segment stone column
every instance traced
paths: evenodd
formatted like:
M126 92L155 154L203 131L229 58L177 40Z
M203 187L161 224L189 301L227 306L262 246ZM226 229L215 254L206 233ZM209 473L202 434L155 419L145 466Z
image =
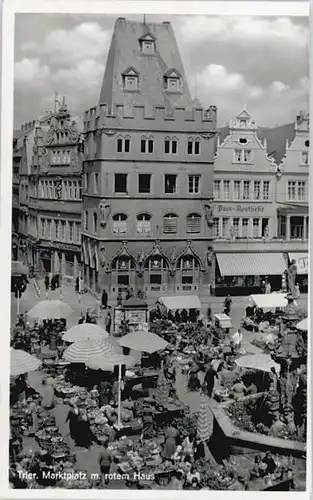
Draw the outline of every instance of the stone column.
M65 255L66 254L62 253L61 266L61 273L63 278L66 272L66 262Z
M290 215L287 215L286 218L286 239L289 240L290 240Z
M308 229L307 218L305 215L303 218L303 239L306 240L308 239Z
M78 262L76 254L74 254L74 260L73 273L73 277L75 278L77 277L79 273L78 268Z

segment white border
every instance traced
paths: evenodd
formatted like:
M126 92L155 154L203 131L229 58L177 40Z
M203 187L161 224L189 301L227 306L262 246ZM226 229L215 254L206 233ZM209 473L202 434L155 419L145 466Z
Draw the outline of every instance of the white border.
M39 490L9 490L7 474L8 452L8 425L9 405L8 376L9 370L10 293L11 233L11 208L13 113L14 13L22 13L125 14L145 13L150 14L180 14L274 16L309 16L309 2L293 2L207 1L145 1L101 1L57 0L53 1L39 0L5 0L3 5L2 26L2 78L1 99L2 103L1 116L1 165L0 256L1 273L0 288L0 306L2 334L0 338L1 357L0 374L0 401L1 406L0 423L1 432L0 447L0 481L2 498L70 498L77 499L81 498L108 499L113 497L119 499L178 499L194 497L201 499L210 498L222 499L226 493L229 498L237 499L243 496L264 498L263 492L212 492L200 491L192 494L188 491L111 490L59 490L55 489ZM309 383L308 394L308 416L307 471L307 492L287 494L298 500L309 498L312 487L311 469L312 465L312 445L311 386ZM266 498L283 498L284 492L266 493ZM313 212L310 221L311 235L313 231ZM311 366L309 362L309 381L311 381ZM313 142L313 127L311 127L311 145ZM313 272L310 277L310 284L313 285ZM309 345L309 356L311 360L311 345ZM309 300L312 307L312 297L310 292ZM313 189L312 175L309 181ZM313 203L309 209L312 213ZM313 103L310 109L313 113ZM313 59L310 67L313 68ZM309 46L313 49L313 43ZM311 26L313 30L313 20Z

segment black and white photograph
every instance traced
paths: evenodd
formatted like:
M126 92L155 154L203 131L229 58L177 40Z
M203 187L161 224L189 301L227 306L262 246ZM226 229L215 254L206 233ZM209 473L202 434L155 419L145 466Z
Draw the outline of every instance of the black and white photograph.
M46 490L154 490L220 491L307 492L309 276L309 194L310 136L309 99L309 18L305 8L292 16L283 4L278 14L254 13L249 2L237 12L184 12L184 1L176 11L159 2L159 12L149 12L149 2L143 2L141 11L113 10L92 13L92 0L87 11L16 12L14 16L14 53L13 110L7 123L2 112L2 135L10 137L10 150L1 179L1 199L10 196L10 205L1 216L11 230L0 238L9 240L10 261L1 258L3 277L8 271L7 312L11 323L2 340L9 358L9 408L3 425L8 427L7 472L8 492L15 490Z

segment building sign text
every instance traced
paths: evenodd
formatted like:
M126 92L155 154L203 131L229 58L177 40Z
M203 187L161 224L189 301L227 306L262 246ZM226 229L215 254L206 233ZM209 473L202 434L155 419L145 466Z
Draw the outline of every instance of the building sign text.
M233 212L252 213L260 213L264 212L264 207L261 205L247 205L243 204L233 205L222 205L220 204L216 206L216 208L218 213L229 213Z

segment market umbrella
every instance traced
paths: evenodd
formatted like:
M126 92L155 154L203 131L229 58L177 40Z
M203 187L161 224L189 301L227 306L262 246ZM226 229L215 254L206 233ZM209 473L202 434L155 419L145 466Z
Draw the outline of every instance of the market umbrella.
M10 376L16 377L22 374L37 370L41 366L41 361L26 352L22 350L11 348L10 353Z
M308 331L308 318L305 318L299 322L296 326L297 329L300 330L304 331Z
M155 399L158 404L165 407L168 402L169 390L168 384L164 373L163 363L162 363L157 382L157 389L155 395Z
M211 437L213 430L213 418L208 402L208 398L202 391L200 397L201 398L200 403L200 410L198 418L197 427L197 434L200 441L205 442Z
M278 374L280 370L280 365L274 362L271 356L268 354L259 353L261 354L252 354L243 356L239 358L235 361L238 366L242 368L259 370L265 372L270 372L273 366Z
M89 357L85 365L94 370L113 371L116 365L126 365L126 368L130 368L134 366L138 361L131 356L128 356L121 354L116 353L113 351L105 355L96 355Z
M43 300L37 304L29 311L28 311L27 315L29 319L55 319L66 318L70 316L74 311L71 306L59 300Z
M109 336L109 333L104 329L98 325L94 324L85 323L76 325L71 328L64 334L62 338L64 341L73 343L87 338L92 339L103 339Z
M116 353L116 352L111 342L107 342L107 339L91 339L87 338L78 341L72 344L64 351L63 358L67 361L74 363L87 363L88 359L93 356L111 356Z
M150 354L164 349L167 347L168 343L160 337L154 333L147 331L139 330L130 333L118 340L119 344L124 347L138 351L150 353Z

